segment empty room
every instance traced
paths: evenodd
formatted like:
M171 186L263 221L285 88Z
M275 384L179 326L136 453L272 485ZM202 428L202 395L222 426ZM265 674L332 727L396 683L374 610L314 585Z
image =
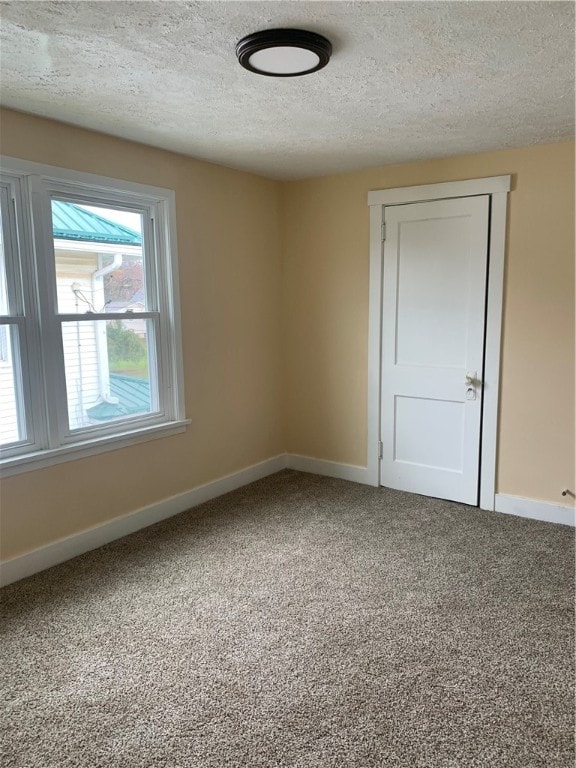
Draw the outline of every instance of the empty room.
M571 2L406 2L15 0L0 3L0 572L1 746L5 768L570 768L574 763L575 221L575 5Z

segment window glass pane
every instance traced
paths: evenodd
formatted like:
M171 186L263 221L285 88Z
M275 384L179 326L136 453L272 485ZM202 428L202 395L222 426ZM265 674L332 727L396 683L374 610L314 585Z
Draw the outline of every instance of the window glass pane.
M143 238L143 218L141 214L115 208L101 208L63 200L52 200L52 220L54 240L58 309L60 313L140 312L148 310L146 295Z
M9 310L7 298L7 286L6 273L5 252L4 241L5 243L4 228L4 221L2 217L2 212L0 207L0 315L9 315Z
M158 394L156 381L149 371L154 370L153 321L144 319L128 320L120 320L64 322L62 327L69 424L71 430L102 425L116 420L145 415L157 411Z
M20 379L17 349L18 331L17 326L0 325L0 444L5 445L27 439L26 435L22 407L22 400L20 388Z

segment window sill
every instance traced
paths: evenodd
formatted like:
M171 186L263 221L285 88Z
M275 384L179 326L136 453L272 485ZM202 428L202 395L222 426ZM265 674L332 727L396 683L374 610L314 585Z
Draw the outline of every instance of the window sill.
M177 421L129 431L116 435L87 440L73 445L68 445L53 449L49 449L0 460L0 472L3 477L19 474L111 451L156 439L172 436L184 432L189 424L190 420Z

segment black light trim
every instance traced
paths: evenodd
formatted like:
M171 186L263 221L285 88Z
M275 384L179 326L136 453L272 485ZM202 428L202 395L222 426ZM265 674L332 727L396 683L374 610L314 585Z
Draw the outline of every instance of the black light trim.
M291 29L273 29L254 33L245 37L238 42L236 48L236 53L240 64L246 69L257 74L274 77L292 77L306 75L322 69L329 62L332 51L332 46L329 40L321 35L303 30ZM258 51L277 47L294 47L309 50L319 56L319 63L311 69L292 73L274 73L254 68L249 61L251 56Z

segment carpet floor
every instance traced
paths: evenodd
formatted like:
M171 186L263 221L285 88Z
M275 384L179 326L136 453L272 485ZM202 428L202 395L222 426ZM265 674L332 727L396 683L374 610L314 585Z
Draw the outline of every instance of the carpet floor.
M372 768L570 768L574 760L573 531L566 527L491 513L458 504L286 470L2 590L3 768Z

